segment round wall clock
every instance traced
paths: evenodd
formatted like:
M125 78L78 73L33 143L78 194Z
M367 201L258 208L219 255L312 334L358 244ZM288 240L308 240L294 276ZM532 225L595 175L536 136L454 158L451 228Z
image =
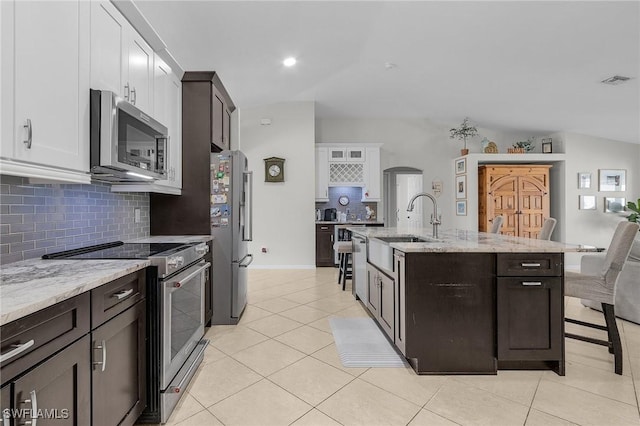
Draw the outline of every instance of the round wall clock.
M280 158L276 157L272 157L264 159L265 165L265 182L284 182L284 163L285 159Z
M348 205L350 201L348 197L349 196L343 195L339 197L338 201L340 205L344 206Z

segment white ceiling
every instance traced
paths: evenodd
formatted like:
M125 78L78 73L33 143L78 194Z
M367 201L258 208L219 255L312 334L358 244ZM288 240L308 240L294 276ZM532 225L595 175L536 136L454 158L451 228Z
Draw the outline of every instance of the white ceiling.
M495 2L419 1L135 1L184 70L216 70L235 103L240 108L258 106L282 101L315 100L317 117L419 117L457 125L466 115L480 127L540 134L567 131L640 144L640 3L636 1ZM616 74L633 78L625 84L613 87L599 81ZM291 54L299 59L295 68L285 68L281 61ZM385 69L385 62L397 64L397 68Z

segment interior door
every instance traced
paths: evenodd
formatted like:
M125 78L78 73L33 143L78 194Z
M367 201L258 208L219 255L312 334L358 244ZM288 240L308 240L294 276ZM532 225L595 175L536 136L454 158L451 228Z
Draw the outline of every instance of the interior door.
M421 174L398 174L396 177L396 209L397 227L402 228L409 228L414 229L423 227L423 198L421 197L414 202L414 210L408 213L407 208L409 201L414 195L423 191L423 179Z

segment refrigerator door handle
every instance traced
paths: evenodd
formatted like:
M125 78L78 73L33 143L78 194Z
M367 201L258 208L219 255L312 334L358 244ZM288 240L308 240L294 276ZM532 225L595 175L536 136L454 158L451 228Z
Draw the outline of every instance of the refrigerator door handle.
M251 254L247 254L239 263L239 267L248 267L253 261L253 255ZM246 263L244 263L245 259L246 259L249 258L249 261Z
M253 226L252 221L252 212L253 172L249 171L247 172L243 172L243 184L244 188L243 201L244 216L243 237L243 241L252 241L252 230Z

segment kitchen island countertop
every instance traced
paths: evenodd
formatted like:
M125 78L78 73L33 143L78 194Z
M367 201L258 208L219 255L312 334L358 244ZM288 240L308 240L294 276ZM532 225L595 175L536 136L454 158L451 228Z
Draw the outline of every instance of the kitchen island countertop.
M427 242L405 243L389 243L390 247L405 252L474 252L483 253L536 252L541 253L548 252L552 253L579 252L594 252L598 250L595 246L571 244L552 241L533 239L458 229L450 229L440 230L438 239L433 239L431 228L406 229L367 227L347 228L353 233L369 238L411 235L434 240Z

